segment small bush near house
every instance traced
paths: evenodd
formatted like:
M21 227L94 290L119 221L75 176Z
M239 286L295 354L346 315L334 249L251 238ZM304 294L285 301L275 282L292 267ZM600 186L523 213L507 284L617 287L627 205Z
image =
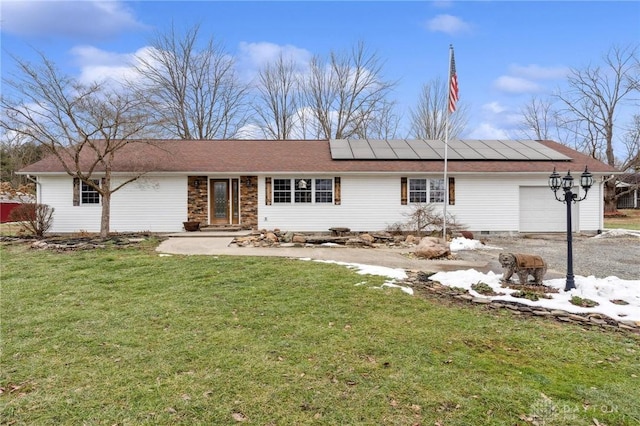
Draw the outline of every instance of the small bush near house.
M410 212L403 215L407 218L404 222L397 222L388 226L387 231L395 234L399 234L407 232L413 233L419 237L426 235L438 236L442 235L443 225L443 217L441 213L435 209L434 205L418 203L413 205ZM467 227L457 223L455 216L447 213L447 234L450 235L461 232Z
M31 203L24 203L11 211L9 218L13 221L18 222L22 222L23 226L32 234L38 237L42 237L51 227L53 223L53 215L54 209L45 204Z

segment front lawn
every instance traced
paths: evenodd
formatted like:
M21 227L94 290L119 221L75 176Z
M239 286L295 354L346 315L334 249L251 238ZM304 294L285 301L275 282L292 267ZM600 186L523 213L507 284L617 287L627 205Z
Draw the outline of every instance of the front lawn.
M0 417L6 424L133 425L216 424L429 425L593 425L640 425L640 339L636 335L590 330L542 319L519 317L504 310L496 311L410 296L397 289L379 289L385 278L359 275L343 266L290 259L157 255L150 243L137 247L68 252L36 251L17 244L0 248L2 266L1 325L2 339Z
M604 217L604 227L607 229L616 229L616 228L632 230L636 230L640 231L640 209L626 209L618 211L624 216L616 217Z

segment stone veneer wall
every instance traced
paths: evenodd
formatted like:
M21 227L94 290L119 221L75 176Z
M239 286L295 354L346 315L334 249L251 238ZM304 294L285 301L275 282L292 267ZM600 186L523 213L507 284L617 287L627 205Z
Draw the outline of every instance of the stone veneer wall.
M208 211L207 213L208 203L208 180L207 176L188 176L188 213L187 220L199 222L204 225L207 225Z
M241 224L243 228L257 228L258 222L258 180L257 176L241 176L240 181L240 210Z

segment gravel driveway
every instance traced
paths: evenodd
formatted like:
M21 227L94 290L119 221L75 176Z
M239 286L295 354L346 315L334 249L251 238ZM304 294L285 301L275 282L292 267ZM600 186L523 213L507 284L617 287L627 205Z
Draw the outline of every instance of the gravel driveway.
M603 235L598 237L582 235L573 235L573 265L574 275L588 276L593 275L600 278L611 276L629 280L640 280L640 238L633 236L625 236L607 237ZM567 243L565 234L543 234L545 235L495 236L476 235L475 238L482 241L487 245L501 248L504 250L491 250L487 249L455 252L458 259L473 261L489 261L491 270L502 273L502 269L498 262L498 254L503 251L508 252L533 254L541 256L548 263L548 270L545 279L566 277L567 257Z

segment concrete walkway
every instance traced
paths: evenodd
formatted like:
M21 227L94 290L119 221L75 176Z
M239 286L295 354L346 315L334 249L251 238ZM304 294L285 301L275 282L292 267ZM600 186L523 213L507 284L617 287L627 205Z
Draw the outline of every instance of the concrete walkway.
M156 251L167 254L188 255L268 256L272 257L305 258L388 267L409 270L417 270L433 272L448 271L462 269L475 269L481 271L486 271L490 268L488 262L478 261L448 260L429 260L410 257L411 249L377 248L353 248L341 246L287 247L240 247L230 244L236 236L248 235L246 231L218 233L198 232L172 234L157 247Z

